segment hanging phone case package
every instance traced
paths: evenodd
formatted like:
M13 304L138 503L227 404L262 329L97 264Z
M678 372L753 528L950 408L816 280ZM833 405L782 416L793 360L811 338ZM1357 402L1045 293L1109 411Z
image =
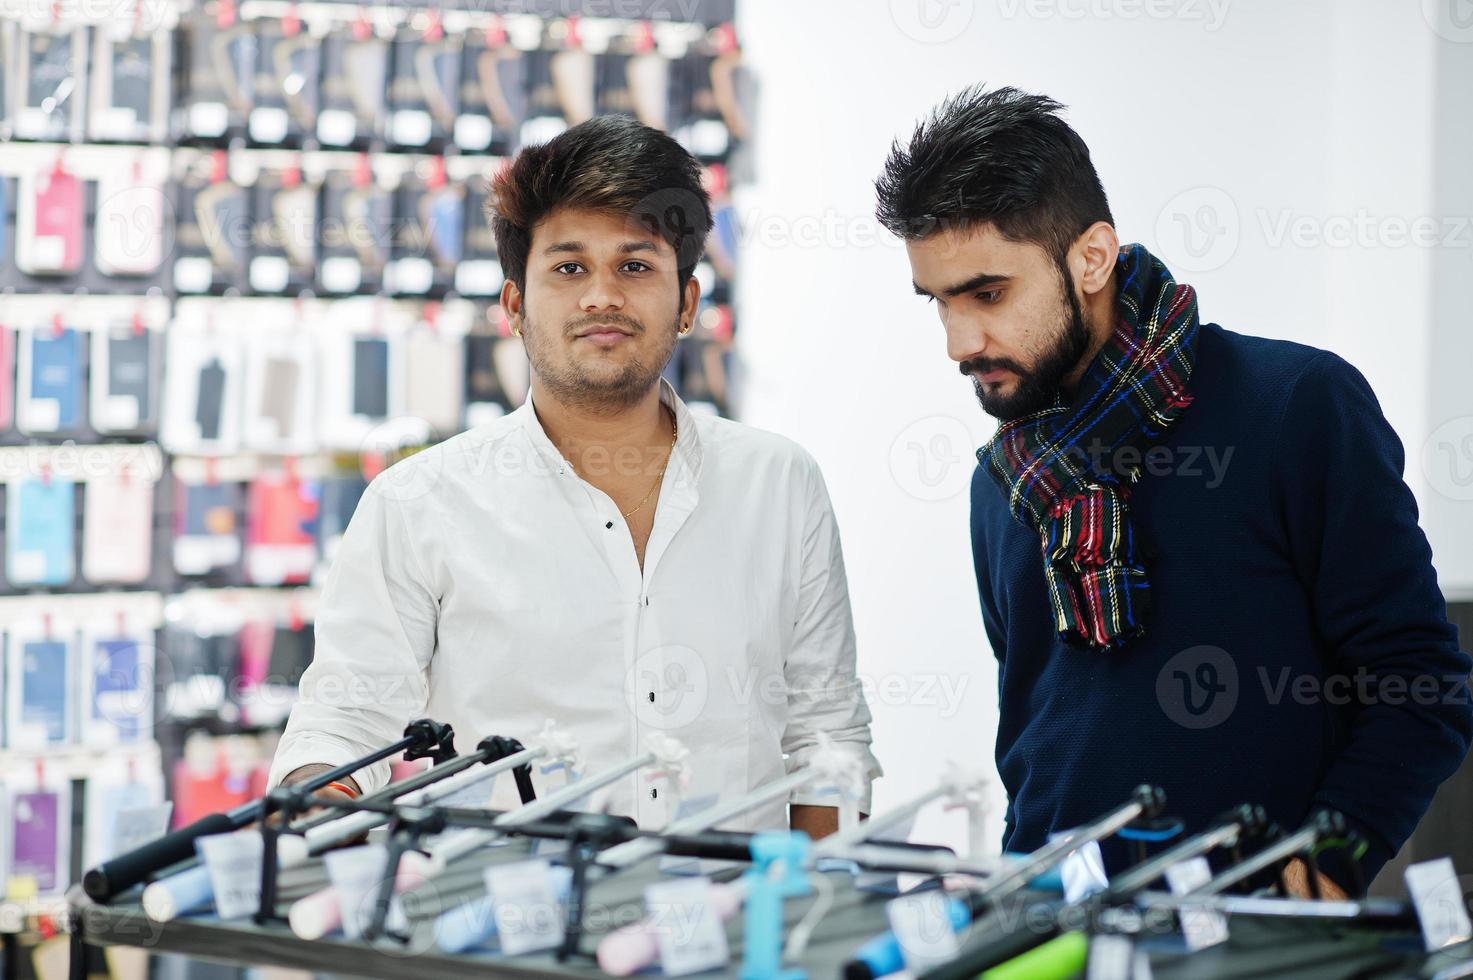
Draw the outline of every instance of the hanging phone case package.
M504 274L497 253L494 233L486 216L486 207L491 178L489 174L475 172L459 183L463 186L466 197L464 212L466 221L462 254L455 268L454 289L460 296L498 298L504 282Z
M151 567L153 544L154 482L144 474L123 472L93 477L84 487L82 579L94 584L137 585L147 580Z
M96 217L93 227L93 251L98 272L110 277L150 277L157 273L172 244L173 206L168 203L165 185L169 165L168 154L147 151L139 153L119 153L117 166L108 169L97 180Z
M320 54L318 41L294 12L279 18L262 18L255 20L257 55L252 104L248 119L247 129L250 140L255 143L270 145L286 143L299 144L304 134L315 133L320 69Z
M27 880L25 891L32 891L38 897L58 896L64 892L70 880L71 812L70 782L57 764L38 763L36 767L19 768L5 775L6 825L9 829L9 868L10 884L13 889L17 879Z
M422 166L423 173L408 172L403 175L395 194L395 215L392 257L385 279L386 288L392 293L410 296L441 295L451 288L463 253L465 210L464 186L448 181L445 159L431 156Z
M316 524L320 491L316 481L299 479L287 473L266 473L251 482L248 494L248 519L246 541L246 570L251 583L262 585L300 584L308 581L316 561Z
M692 154L704 161L723 160L731 147L731 133L723 116L716 92L713 87L713 70L718 66L715 46L709 42L691 47L684 56L671 66L671 135Z
M6 492L6 579L12 587L68 585L75 576L74 560L75 486L72 481L51 475L40 478L23 477L8 484Z
M83 867L95 867L143 843L136 838L154 831L148 839L162 835L168 828L167 823L171 805L165 802L162 773L153 765L139 765L129 759L116 766L101 766L91 772L84 785Z
M155 671L156 667L153 635L150 631L131 629L125 619L122 628L84 630L81 636L81 669L82 692L80 718L80 739L83 744L103 748L144 744L153 738Z
M16 107L14 125L15 135L21 139L66 142L80 140L85 99L87 59L85 28L61 21L45 27L34 25L20 31L15 48Z
M150 328L140 315L130 321L122 321L92 330L92 348L90 390L90 416L92 427L100 433L146 435L155 431L158 423L157 393L162 341L160 331Z
M494 22L481 30L468 31L464 38L460 76L459 112L454 124L454 142L463 152L508 155L514 152L522 121L526 112L527 63L521 52L512 45L506 32L499 22Z
M52 165L26 171L20 176L16 209L15 261L17 268L28 275L41 277L74 275L82 266L85 215L82 181L67 170L60 155Z
M168 451L183 454L219 455L233 453L239 447L241 353L238 339L231 330L181 329L177 324L168 332L166 385L161 439Z
M243 438L246 446L259 452L290 456L311 453L317 446L314 422L315 350L300 325L291 331L275 330L254 335L248 343Z
M172 46L171 29L178 13L166 9L163 17L145 16L144 0L138 0L137 17L115 16L94 26L87 130L91 140L145 143L161 143L166 139Z
M242 534L239 514L244 509L244 493L240 484L232 483L185 480L176 466L175 477L173 563L176 572L185 576L203 576L227 570L239 564L242 558Z
M389 70L390 42L376 35L373 25L361 16L350 25L335 25L322 41L321 103L316 122L317 139L324 147L339 148L365 146L381 136L384 128L385 101Z
M330 294L377 293L383 284L385 269L389 261L393 219L392 193L378 182L369 154L358 154L352 170L332 170L325 175L322 196L322 219L319 225L318 285L322 292Z
M542 144L552 139L568 128L593 116L595 94L595 64L593 55L582 47L575 18L548 25L542 47L526 53L527 67L527 108L520 134L520 145Z
M77 678L74 669L74 635L55 622L48 624L18 624L9 631L5 681L5 745L10 751L37 750L72 742L75 725L73 710L78 701L75 692Z
M324 332L321 349L320 436L323 446L355 453L378 447L372 444L385 434L380 429L386 422L404 415L404 368L400 351L403 338L397 333L359 333L341 326L355 321L350 308L336 312L343 319Z
M407 339L405 356L407 380L406 389L406 413L426 423L426 438L444 438L457 432L460 427L462 410L462 392L459 386L446 383L447 379L460 378L464 371L464 347L461 337L422 327L412 332Z
M253 101L257 46L254 27L236 17L236 0L207 0L195 7L187 22L186 96L176 110L177 130L187 139L221 141L244 134Z
M457 113L461 48L460 35L446 35L437 12L425 16L422 29L402 28L394 41L391 74L388 87L389 109L387 138L391 144L402 149L425 149L451 139Z
M157 689L162 700L160 718L186 721L201 718L219 717L222 721L231 722L238 720L238 706L233 698L238 690L238 621L223 619L198 624L188 619L168 626L162 645L169 653L168 658L157 665L159 676Z
M25 328L20 335L20 362L18 366L17 428L26 434L45 435L71 433L79 427L83 418L85 355L85 336L78 330L55 321L50 326Z
M304 180L301 169L295 165L280 171L261 171L252 189L252 249L248 277L250 288L255 292L265 294L294 294L312 285L315 273L315 251L318 234L317 191L316 185Z
M246 191L231 179L227 151L199 154L184 150L175 154L175 247L171 275L175 287L181 294L205 294L222 292L229 287L243 287L246 282L246 266L250 253L250 225L249 202Z
M175 763L172 779L172 797L175 803L173 818L175 828L185 826L209 814L224 812L251 801L253 797L253 767L248 760L247 751L232 746L231 741L197 733L186 740L183 757Z

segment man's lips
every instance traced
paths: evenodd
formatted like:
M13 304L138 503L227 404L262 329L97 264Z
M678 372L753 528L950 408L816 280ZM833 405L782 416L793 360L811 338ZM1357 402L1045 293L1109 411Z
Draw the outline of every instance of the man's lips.
M607 346L615 344L626 338L631 337L632 333L616 326L604 324L583 330L575 334L575 339L584 339L602 346Z
M999 383L1006 380L1012 376L1012 372L1006 369L994 369L986 372L974 372L974 377L982 383Z

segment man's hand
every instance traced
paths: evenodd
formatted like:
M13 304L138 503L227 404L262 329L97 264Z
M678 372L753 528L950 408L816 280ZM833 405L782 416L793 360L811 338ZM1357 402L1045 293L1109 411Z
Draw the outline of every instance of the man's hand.
M1312 898L1309 882L1309 866L1300 858L1293 858L1285 868L1284 882L1291 897L1307 899ZM1316 879L1319 887L1320 897L1327 900L1344 900L1349 897L1339 886L1323 874L1317 874Z
M290 786L299 784L336 767L328 764L308 764L295 769L281 780L281 786ZM356 798L333 787L324 787L317 790L312 794L313 798L334 801L347 801ZM351 788L360 796L362 795L360 786L350 775L339 781ZM320 812L325 808L313 807L306 811L307 815ZM275 814L272 819L278 819L280 814Z

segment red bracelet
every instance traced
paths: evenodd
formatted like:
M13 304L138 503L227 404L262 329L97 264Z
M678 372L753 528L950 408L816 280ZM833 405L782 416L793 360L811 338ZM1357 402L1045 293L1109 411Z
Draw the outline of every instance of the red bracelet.
M360 794L347 784L339 781L333 781L323 788L328 789L335 789L353 799L358 798Z

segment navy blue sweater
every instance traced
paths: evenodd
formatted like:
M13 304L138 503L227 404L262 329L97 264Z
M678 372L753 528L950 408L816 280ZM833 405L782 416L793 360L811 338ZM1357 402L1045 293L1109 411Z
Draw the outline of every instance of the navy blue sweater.
M1321 804L1341 810L1371 843L1360 865L1367 881L1411 834L1440 782L1457 769L1473 736L1473 710L1466 685L1471 663L1448 620L1413 496L1402 479L1403 449L1361 373L1335 354L1302 345L1241 335L1207 323L1201 330L1191 390L1196 399L1150 456L1129 500L1133 520L1145 543L1152 602L1143 637L1115 653L1078 649L1059 641L1054 629L1037 533L1010 515L998 486L980 468L972 481L972 540L984 622L999 664L1000 721L995 758L1009 798L1004 846L1013 852L1035 849L1052 833L1084 823L1123 801L1142 782L1164 787L1170 812L1196 831L1236 803L1261 803L1276 821L1293 828ZM1122 844L1106 845L1106 863L1116 869L1128 862ZM1344 886L1349 867L1329 860L1323 869Z

